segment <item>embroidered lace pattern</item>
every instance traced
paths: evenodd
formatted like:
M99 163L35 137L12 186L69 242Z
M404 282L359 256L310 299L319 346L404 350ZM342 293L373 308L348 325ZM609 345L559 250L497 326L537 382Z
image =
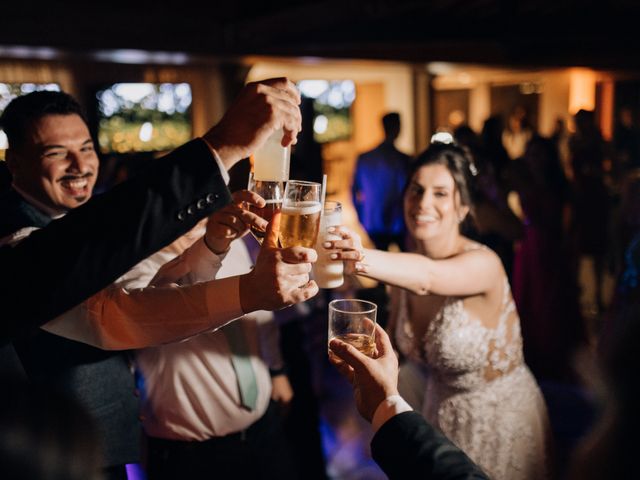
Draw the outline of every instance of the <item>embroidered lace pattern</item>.
M505 276L501 309L498 320L493 328L486 327L479 319L473 318L465 308L463 298L448 297L439 312L429 325L421 342L414 338L408 316L407 293L402 291L394 336L399 349L406 357L426 363L429 369L423 412L428 420L436 425L495 480L524 480L549 478L548 451L550 432L545 404L536 382L523 360L519 321L508 283Z

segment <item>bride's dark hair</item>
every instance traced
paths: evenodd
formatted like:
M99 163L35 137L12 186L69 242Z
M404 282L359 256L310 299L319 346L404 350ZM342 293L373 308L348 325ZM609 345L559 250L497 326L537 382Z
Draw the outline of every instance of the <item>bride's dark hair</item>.
M418 155L412 163L409 171L407 187L417 171L422 167L435 164L443 165L448 169L452 176L457 190L460 196L461 205L469 207L473 215L474 193L474 178L477 173L477 171L470 154L464 148L452 143L432 143L425 151Z

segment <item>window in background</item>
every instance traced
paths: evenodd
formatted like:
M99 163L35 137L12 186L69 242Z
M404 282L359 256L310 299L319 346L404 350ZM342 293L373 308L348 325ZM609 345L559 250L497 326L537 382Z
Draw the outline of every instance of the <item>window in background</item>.
M297 83L302 96L313 99L314 119L314 139L320 143L325 143L340 140L350 139L353 128L350 108L355 98L355 85L353 81L349 80L330 81L324 80L304 80Z
M97 92L98 140L100 151L104 153L121 153L167 151L177 147L192 139L191 105L192 101L191 86L187 83L115 83Z
M30 93L34 91L48 90L51 91L60 91L60 86L55 83L48 83L44 84L40 83L0 83L0 116L8 104L16 97ZM7 138L4 132L0 129L0 159L4 160L5 156L5 152L8 146Z

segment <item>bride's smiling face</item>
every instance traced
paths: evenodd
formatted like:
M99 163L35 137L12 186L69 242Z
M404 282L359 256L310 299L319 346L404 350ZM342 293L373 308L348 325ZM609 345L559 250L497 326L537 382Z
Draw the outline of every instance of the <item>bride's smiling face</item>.
M404 207L405 221L410 232L416 240L426 240L445 235L449 235L458 230L460 221L468 211L468 207L460 206L460 196L453 177L446 166L439 164L430 164L419 168L413 176L407 188L404 198Z

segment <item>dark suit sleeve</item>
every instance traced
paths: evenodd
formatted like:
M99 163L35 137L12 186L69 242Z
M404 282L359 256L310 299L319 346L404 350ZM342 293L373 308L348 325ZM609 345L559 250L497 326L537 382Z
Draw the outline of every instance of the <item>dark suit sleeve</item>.
M372 441L372 456L377 463L392 480L396 479L400 480L413 479L454 480L489 479L486 475L457 447L427 422L422 416L415 412L405 412L391 418L379 429Z
M230 202L230 195L212 153L202 140L194 140L153 163L148 171L75 209L62 218L33 233L15 247L0 247L0 303L2 310L0 317L0 341L6 341L27 330L43 324L83 301L111 283L138 262L167 245L190 229L202 218Z

